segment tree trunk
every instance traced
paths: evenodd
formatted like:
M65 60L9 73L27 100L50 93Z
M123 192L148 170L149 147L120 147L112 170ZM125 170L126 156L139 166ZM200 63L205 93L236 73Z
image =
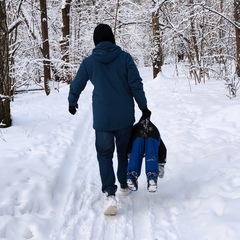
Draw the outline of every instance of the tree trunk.
M116 7L115 17L114 22L114 30L113 32L115 39L116 37L117 24L118 20L118 14L120 3L119 5L119 0L117 0Z
M40 0L41 19L42 36L43 48L43 53L44 61L43 59L44 69L44 86L46 94L47 95L51 94L50 93L50 91L49 82L51 78L50 65L49 43L48 34L48 24L47 9L46 0Z
M71 0L65 0L65 3L63 4L62 11L62 39L60 42L61 49L62 55L62 60L67 64L63 64L62 69L63 69L63 73L60 78L63 81L69 83L73 80L72 79L69 67L69 49L70 43L69 45L70 29L70 14Z
M192 10L190 12L190 19L189 17L190 23L190 53L191 61L190 61L192 64L190 72L194 77L195 78L195 82L196 84L201 82L201 73L200 75L201 70L201 66L199 53L198 40L196 34L197 30L194 18L195 18L195 10L193 7ZM189 4L193 6L194 2L193 0L189 0ZM197 66L198 68L195 67Z
M236 27L235 26L236 42L236 50L237 56L236 73L239 78L240 76L240 29ZM240 4L239 0L234 0L234 18L237 25L239 25L240 21Z
M11 85L10 87L9 68L9 55L8 31L6 18L6 9L5 0L1 1L0 2L0 17L1 15L0 22L0 128L12 126L11 125L10 104L10 91Z
M153 51L152 55L153 73L153 78L156 78L158 73L161 72L161 68L163 64L163 55L161 43L161 37L160 35L161 33L159 21L159 16L158 12L154 12L153 14L152 12L152 24L153 42Z

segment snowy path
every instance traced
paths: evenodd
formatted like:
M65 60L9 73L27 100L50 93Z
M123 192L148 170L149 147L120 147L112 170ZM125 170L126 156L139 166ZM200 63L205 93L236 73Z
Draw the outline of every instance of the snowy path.
M72 116L67 112L67 99L68 88L64 85L57 94L53 92L49 97L43 97L41 92L18 96L12 108L14 123L14 127L0 131L0 236L0 240L113 240L238 240L240 233L238 229L240 218L236 209L240 209L240 132L240 99L228 100L224 95L224 90L221 83L214 82L192 87L194 91L190 92L187 79L172 77L172 73L168 68L159 79L152 80L150 71L144 69L142 73L149 106L152 113L152 120L159 128L163 139L168 149L168 158L165 177L158 182L158 191L150 194L146 188L146 179L143 165L142 174L139 180L139 190L126 197L116 194L119 206L118 214L113 217L103 216L103 208L105 197L100 190L101 186L94 144L95 138L92 126L91 97L92 88L89 84L79 99L78 115ZM136 119L141 115L137 108ZM116 168L116 153L113 161Z
M63 203L59 206L59 210L54 214L53 218L58 220L56 225L57 227L51 235L50 239L66 239L70 236L74 239L152 239L159 239L154 236L160 235L154 225L157 220L154 216L156 210L154 201L159 202L160 195L154 197L154 194L147 193L145 180L141 182L145 186L140 188L138 192L126 197L117 195L117 199L119 204L119 210L117 216L113 217L105 217L103 214L104 196L100 190L100 181L94 146L94 131L90 131L92 123L91 120L91 112L89 111L82 116L85 121L80 121L75 128L75 132L71 146L66 152L66 157L57 176L56 182L53 195L56 200L60 198ZM84 129L80 127L84 123ZM161 229L160 234L164 234ZM77 130L81 129L81 133Z

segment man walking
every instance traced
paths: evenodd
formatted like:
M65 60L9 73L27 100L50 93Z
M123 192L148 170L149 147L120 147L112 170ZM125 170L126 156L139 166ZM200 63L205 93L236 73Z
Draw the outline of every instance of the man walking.
M126 183L128 159L127 156L127 147L132 132L132 128L135 121L134 110L134 98L137 103L140 110L147 115L151 114L147 107L147 103L143 87L142 81L137 68L130 54L122 51L120 47L116 45L114 36L110 26L103 24L99 24L94 31L93 38L95 46L91 55L83 60L73 81L71 84L68 98L69 104L69 111L72 115L76 113L78 106L77 102L81 93L84 89L89 79L94 87L92 97L93 121L93 127L95 130L95 144L99 166L100 174L102 185L102 192L107 193L107 202L104 213L106 215L115 215L117 211L117 203L115 198L115 194L117 190L115 175L113 167L113 155L116 146L118 163L117 172L117 178L120 184L120 193L127 195L130 191Z

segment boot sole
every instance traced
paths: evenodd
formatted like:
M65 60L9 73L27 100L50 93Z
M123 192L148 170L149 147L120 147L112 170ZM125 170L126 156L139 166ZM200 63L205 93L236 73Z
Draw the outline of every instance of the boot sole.
M104 211L104 215L109 216L115 216L117 212L117 207L115 206L110 206Z

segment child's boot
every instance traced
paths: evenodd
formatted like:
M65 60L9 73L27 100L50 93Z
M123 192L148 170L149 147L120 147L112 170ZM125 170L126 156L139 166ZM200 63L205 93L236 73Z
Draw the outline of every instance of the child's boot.
M131 173L128 173L127 176L127 182L128 188L132 191L137 191L138 189L138 185L137 178L136 173L135 175L132 171Z
M147 183L147 188L149 192L156 192L157 188L157 175L154 173L150 173L148 174L147 175L147 181L148 185Z

